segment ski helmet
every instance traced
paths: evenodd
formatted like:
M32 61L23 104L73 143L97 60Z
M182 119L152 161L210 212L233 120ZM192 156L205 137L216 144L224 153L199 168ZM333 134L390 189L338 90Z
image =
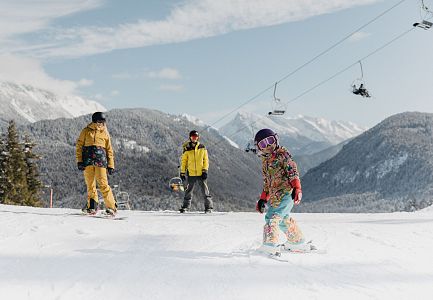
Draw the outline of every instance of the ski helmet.
M104 122L106 121L105 114L102 112L95 112L92 116L92 121L93 123L97 123L98 121L101 122L101 121Z
M199 134L196 130L192 130L191 132L190 130L189 137L194 136L199 136Z
M261 141L266 138L272 136L274 136L275 137L277 141L277 146L278 144L277 134L273 131L270 129L260 129L256 134L254 140L256 145Z

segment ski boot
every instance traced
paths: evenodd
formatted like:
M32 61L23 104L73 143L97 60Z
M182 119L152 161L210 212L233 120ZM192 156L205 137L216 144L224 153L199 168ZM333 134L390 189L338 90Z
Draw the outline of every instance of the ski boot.
M184 213L190 210L189 209L188 207L181 207L179 210L180 213Z
M306 252L310 252L317 249L312 243L312 241L307 242L295 243L291 243L287 241L283 244L282 243L282 247L285 251L294 252L298 252L302 253Z
M90 199L89 203L89 207L87 207L87 203L82 209L82 212L91 215L95 215L97 213L98 209L98 204L94 199Z
M211 213L213 212L213 208L205 208L204 212L205 214L210 213Z
M110 208L106 208L105 212L106 214L106 215L114 217L116 214L117 210L115 209Z

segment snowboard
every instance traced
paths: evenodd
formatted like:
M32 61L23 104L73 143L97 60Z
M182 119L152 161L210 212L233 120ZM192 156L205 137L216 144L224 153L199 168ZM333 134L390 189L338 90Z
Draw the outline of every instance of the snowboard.
M318 249L312 242L311 240L306 243L310 246L310 247L306 249L292 249L294 250L289 249L285 249L284 244L280 244L275 248L277 248L275 253L272 253L260 250L260 248L257 250L259 254L263 255L269 258L279 261L285 262L289 262L290 261L288 256L295 254L325 254L326 250L322 249Z
M69 215L75 215L89 217L106 219L117 220L125 220L128 218L124 216L120 216L116 215L114 216L104 213L106 212L98 212L95 214L89 214L82 212L80 213L74 213Z

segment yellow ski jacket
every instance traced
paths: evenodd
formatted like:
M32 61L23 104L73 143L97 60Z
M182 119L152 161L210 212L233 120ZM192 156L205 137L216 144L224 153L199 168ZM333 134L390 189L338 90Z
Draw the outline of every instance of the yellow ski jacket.
M187 171L189 176L202 176L203 171L207 172L209 167L209 163L207 150L205 146L199 142L195 144L190 141L188 141L183 144L183 153L181 157L181 174L185 174Z

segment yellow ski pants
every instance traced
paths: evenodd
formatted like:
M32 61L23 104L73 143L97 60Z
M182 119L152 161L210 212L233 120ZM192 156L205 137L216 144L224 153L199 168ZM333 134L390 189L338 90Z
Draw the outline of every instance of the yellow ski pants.
M94 199L98 203L98 198L96 186L96 181L103 196L106 208L110 208L116 210L115 204L115 200L111 189L108 183L107 173L107 169L105 168L93 166L87 166L84 171L84 175L87 188L87 208L90 204L90 199Z

